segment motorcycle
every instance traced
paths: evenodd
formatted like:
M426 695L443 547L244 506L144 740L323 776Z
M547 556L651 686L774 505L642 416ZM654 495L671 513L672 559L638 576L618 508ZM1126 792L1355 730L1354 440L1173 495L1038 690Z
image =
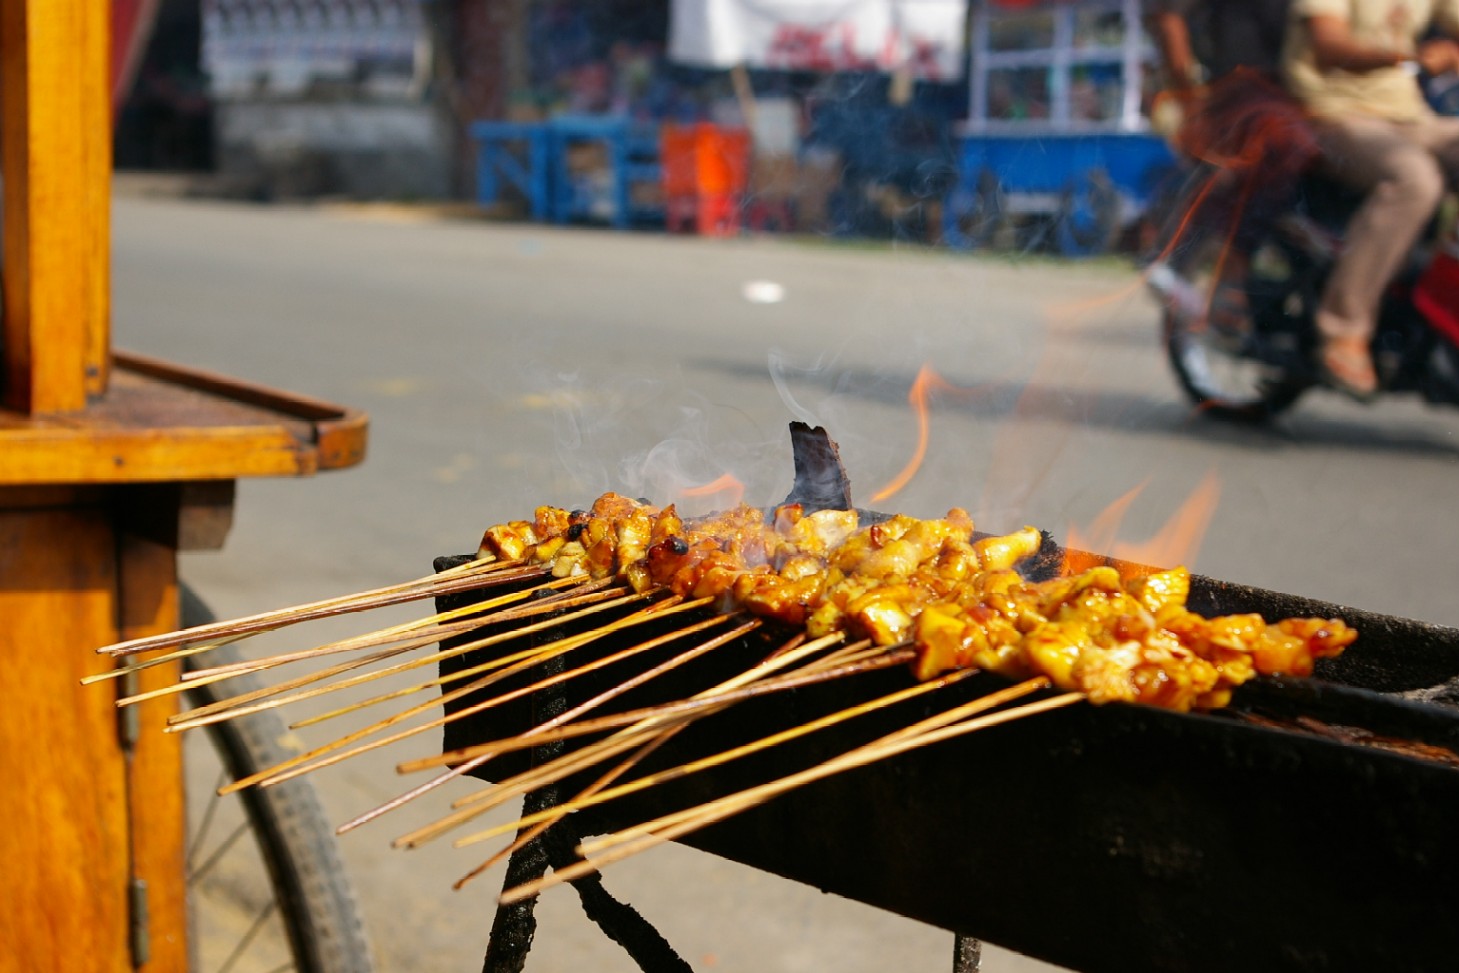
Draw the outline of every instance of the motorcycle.
M1161 254L1147 266L1146 282L1163 305L1163 340L1169 362L1184 393L1206 413L1222 418L1260 422L1281 414L1321 382L1314 358L1318 342L1314 316L1325 283L1343 246L1342 231L1362 197L1314 172L1303 176L1289 210L1266 226L1249 255L1250 269L1244 281L1245 315L1213 314L1219 265L1231 237L1229 221L1190 219L1204 197L1205 181L1220 175L1196 170L1175 197ZM1416 393L1433 404L1459 405L1459 288L1459 248L1434 244L1432 232L1423 235L1383 298L1372 348L1381 393Z

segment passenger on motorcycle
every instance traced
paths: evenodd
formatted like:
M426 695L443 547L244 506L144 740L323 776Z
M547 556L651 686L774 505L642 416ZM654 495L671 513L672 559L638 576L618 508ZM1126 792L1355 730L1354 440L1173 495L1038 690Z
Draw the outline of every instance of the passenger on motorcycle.
M1327 385L1360 400L1372 399L1379 387L1370 349L1381 297L1440 203L1446 186L1459 183L1459 118L1437 116L1426 103L1416 78L1419 69L1432 75L1459 71L1459 45L1447 37L1420 41L1432 25L1448 36L1459 36L1459 0L1292 0L1292 21L1282 59L1284 80L1312 117L1325 168L1334 178L1367 194L1346 232L1346 244L1324 289L1317 313L1319 371Z
M1188 235L1197 228L1227 240L1206 315L1217 327L1235 331L1249 325L1245 283L1251 253L1292 198L1299 176L1320 154L1301 108L1280 84L1279 73L1290 0L1155 0L1147 22L1161 54L1166 93L1179 105L1179 125L1170 134L1176 148L1188 158L1204 163L1219 176L1195 198L1197 211L1178 214L1181 232Z

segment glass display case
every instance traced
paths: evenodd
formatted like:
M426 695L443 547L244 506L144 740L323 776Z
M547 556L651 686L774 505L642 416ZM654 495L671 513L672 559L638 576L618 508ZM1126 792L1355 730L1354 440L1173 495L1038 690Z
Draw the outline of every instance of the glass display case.
M1027 130L1140 132L1148 127L1143 111L1147 79L1152 77L1156 51L1141 25L1141 0L1087 0L1005 5L989 0L975 0L972 22L969 127L972 133Z

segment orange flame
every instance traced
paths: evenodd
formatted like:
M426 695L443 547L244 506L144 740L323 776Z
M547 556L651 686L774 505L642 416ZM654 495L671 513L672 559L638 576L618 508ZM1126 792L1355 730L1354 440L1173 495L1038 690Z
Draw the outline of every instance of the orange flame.
M929 365L923 363L909 391L908 400L916 415L918 426L918 441L912 457L900 473L871 497L871 502L876 503L887 499L899 492L912 480L925 458L930 434L929 401L931 394L937 391L965 394L972 390L960 389L939 376Z
M1146 573L1147 567L1163 568L1189 562L1195 558L1219 500L1221 484L1213 471L1207 475L1155 536L1144 542L1116 541L1115 536L1125 513L1146 484L1140 484L1113 502L1083 531L1073 527L1069 528L1064 567L1064 573L1076 573L1088 568L1117 561L1123 575L1132 576ZM1103 549L1109 554L1090 553Z
M725 473L712 482L695 487L686 488L680 491L681 495L686 498L699 498L716 496L721 494L725 495L724 507L736 507L741 501L746 491L745 485L731 474Z

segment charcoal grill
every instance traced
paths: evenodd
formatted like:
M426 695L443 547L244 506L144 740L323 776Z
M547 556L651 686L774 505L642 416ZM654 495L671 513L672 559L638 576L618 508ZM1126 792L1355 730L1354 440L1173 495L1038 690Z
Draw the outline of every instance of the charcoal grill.
M1260 679L1240 688L1228 710L1187 715L1133 706L1073 706L977 733L815 783L683 839L690 846L833 893L1076 970L1115 971L1362 970L1453 971L1459 964L1459 661L1459 631L1195 576L1190 606L1201 613L1339 617L1360 630L1360 639L1338 660L1323 660L1315 679ZM583 835L612 830L802 769L1003 682L980 674L928 701L911 702L703 774L572 815L571 828ZM657 752L644 770L679 764L909 685L911 674L897 668L753 700L696 723ZM845 478L822 435L795 430L797 475L791 499L827 507L844 501ZM740 657L673 674L618 701L622 709L688 695L763 653L773 640L749 635ZM446 725L446 750L522 732L551 700L537 697ZM1061 549L1048 538L1032 570L1046 576L1066 560L1118 562ZM589 697L624 677L608 671L568 683L566 704ZM501 757L476 773L495 780L522 767ZM468 656L441 664L447 670L479 661Z

